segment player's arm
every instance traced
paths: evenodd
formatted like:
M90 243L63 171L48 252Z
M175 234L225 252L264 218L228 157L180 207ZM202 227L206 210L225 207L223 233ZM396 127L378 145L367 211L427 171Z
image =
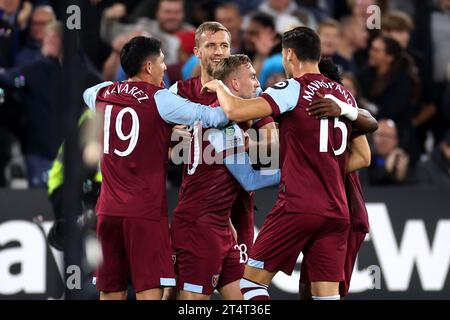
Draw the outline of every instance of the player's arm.
M349 157L347 167L347 172L349 173L356 170L366 167L370 166L371 160L371 151L367 139L365 135L361 135L353 139L349 147Z
M216 92L221 106L229 119L233 121L240 122L261 118L271 115L273 112L268 102L262 98L259 97L251 99L243 99L232 94L228 88L219 80L213 80L207 83L206 83L202 90L208 90Z
M83 98L85 103L91 110L95 112L95 105L97 95L99 91L103 88L113 84L114 83L110 81L106 81L101 83L87 89L83 92Z
M234 135L230 137L231 145L227 144L227 136L224 130L215 130L208 135L208 139L215 149L216 153L223 153L229 148L238 150L236 154L226 155L224 159L224 163L229 171L242 186L248 192L263 188L272 185L279 184L280 178L280 170L261 170L263 171L254 170L251 163L248 155L244 150L244 138L242 133L238 126L234 124Z
M167 123L176 124L193 125L196 121L201 121L203 127L207 128L210 127L224 127L229 121L222 108L218 107L214 108L192 102L173 93L166 89L162 89L155 93L154 98L160 115Z
M272 117L266 117L266 118L255 120L252 125L252 128L258 130L260 134L260 138L258 142L259 147L267 148L267 154L272 153L272 150L278 150L279 144L278 136L277 131L277 127Z
M318 94L321 99L315 100L307 109L308 114L317 118L326 117L335 117L344 116L351 120L356 128L364 134L376 131L378 127L378 122L370 113L370 112L364 109L355 108L351 106L330 94L325 95L324 97Z
M220 104L229 118L238 122L265 117L271 115L277 116L283 113L293 110L298 104L300 93L300 83L294 79L291 79L278 83L264 91L258 98L250 99L243 99L232 95L228 88L219 80L214 80L205 84L204 88L213 91L217 93Z
M245 152L241 152L236 154L225 157L224 162L227 168L234 177L247 192L254 191L266 187L279 184L280 182L281 174L279 169L273 170L254 170L250 161L248 154Z

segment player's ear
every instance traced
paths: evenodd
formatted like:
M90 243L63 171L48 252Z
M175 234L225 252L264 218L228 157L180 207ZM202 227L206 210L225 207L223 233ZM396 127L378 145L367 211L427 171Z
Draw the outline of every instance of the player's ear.
M239 82L236 78L233 78L231 81L231 85L234 90L234 91L238 92L240 87Z
M153 64L152 64L151 60L148 60L145 64L145 69L146 73L150 74L151 76L152 72L152 68Z
M286 55L286 60L290 62L292 62L293 56L293 51L290 47L289 49L288 47Z
M199 57L200 53L199 52L198 47L195 46L193 50L193 52L195 56Z

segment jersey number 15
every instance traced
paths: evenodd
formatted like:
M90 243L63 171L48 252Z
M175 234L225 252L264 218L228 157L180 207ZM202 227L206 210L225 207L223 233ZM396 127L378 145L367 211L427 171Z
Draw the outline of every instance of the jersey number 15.
M341 146L336 150L332 149L336 157L344 153L346 149L348 133L348 130L344 122L339 121L339 117L334 117L334 128L338 128L342 133L342 139ZM319 146L320 152L328 152L328 118L320 119L320 144Z

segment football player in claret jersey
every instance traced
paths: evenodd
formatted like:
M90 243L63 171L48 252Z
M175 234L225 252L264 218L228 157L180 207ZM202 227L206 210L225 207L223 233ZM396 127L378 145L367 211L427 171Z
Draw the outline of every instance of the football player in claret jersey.
M258 98L245 100L232 95L224 84L216 80L207 83L204 88L216 92L220 103L231 120L242 121L273 115L279 117L280 155L281 181L276 204L267 217L250 253L250 258L241 281L241 290L245 299L269 299L267 288L275 274L280 271L291 275L299 253L303 252L312 266L309 270L309 277L313 299L339 299L339 282L344 280L344 264L349 226L349 215L344 180L347 170L347 161L345 153L352 128L352 121L356 120L358 113L355 100L345 88L320 74L318 65L320 58L320 40L315 32L305 27L299 27L284 33L282 43L283 64L290 79L279 83L268 89ZM316 119L308 115L307 109L312 101L318 100L316 93L339 100L342 110L341 117Z
M345 280L340 283L339 287L339 291L341 298L346 296L349 290L351 278L357 255L366 235L369 231L369 226L368 215L361 185L357 171L348 172L345 183L349 208L350 223L351 225L348 236L345 263ZM377 122L367 110L362 109L358 109L358 117L354 124L356 128L352 132L353 138L348 153L350 152L348 169L361 167L351 163L355 153L359 153L362 158L360 161L365 162L364 167L370 163L371 153L367 140L363 134L374 132L378 127ZM342 85L342 79L337 67L330 59L321 59L319 64L320 72L328 78ZM300 298L306 300L311 299L310 288L310 282L308 278L308 260L304 259L301 265L300 288ZM340 110L324 106L319 100L308 107L308 112L313 116L339 116Z
M101 169L103 181L96 209L98 215L97 234L101 244L103 260L97 271L96 284L101 293L100 299L125 299L129 279L135 291L137 299L161 299L163 287L175 285L167 212L166 183L169 144L173 124L193 125L197 121L208 127L223 126L229 122L221 108L214 108L197 104L172 94L163 85L163 74L166 69L160 41L153 38L137 37L130 40L121 51L121 64L129 79L125 81L116 83L106 82L86 90L83 95L86 105L103 115L103 156L101 160Z
M201 92L202 85L207 82L213 79L213 72L216 66L225 58L230 56L230 50L231 36L229 31L221 24L217 22L205 22L197 28L195 35L195 44L194 53L199 59L200 63L201 75L185 81L179 81L170 88L171 91L179 95L192 101L208 105L216 104L217 99L217 94L210 92ZM240 187L235 191L237 195L235 198L231 212L231 220L236 229L239 247L244 258L248 256L248 251L253 244L254 234L254 214L253 193L247 191ZM266 131L265 137L271 136L271 131L276 129L275 125L271 117L267 117L260 120L253 125L255 129ZM185 179L188 170L184 170L183 175Z
M176 268L181 299L208 299L216 287L224 299L243 299L239 287L239 281L243 275L244 265L240 262L244 259L230 229L229 223L232 205L237 197L237 192L241 187L238 182L242 183L245 190L253 190L263 186L255 179L250 179L248 184L238 176L233 174L233 170L225 159L225 164L208 162L207 156L212 134L222 140L222 132L213 132L209 130L203 133L209 137L200 138L198 134L194 132L191 151L193 157L192 164L188 164L180 191L178 205L174 211L171 229L173 245L176 258ZM250 98L255 97L259 86L255 71L249 58L244 55L234 55L223 59L215 69L214 74L224 80L234 93L244 98ZM235 148L234 141L236 137L241 144L235 147L244 147L240 128L235 124L225 129L226 132L234 132L229 142L233 142L231 148ZM215 149L214 158L231 147L226 143L223 149L212 142ZM273 181L269 184L279 183L279 179L275 179L260 174L262 181ZM236 164L235 168L239 170L240 164Z

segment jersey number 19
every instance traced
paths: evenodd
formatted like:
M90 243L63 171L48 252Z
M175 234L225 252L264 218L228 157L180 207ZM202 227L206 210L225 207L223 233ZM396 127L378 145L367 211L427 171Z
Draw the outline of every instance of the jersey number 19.
M119 111L116 118L115 125L115 129L117 136L120 140L125 141L129 140L129 144L127 148L123 151L118 150L114 148L114 154L123 157L130 155L136 146L138 140L139 134L139 119L137 114L135 110L129 107L126 107ZM112 105L107 105L105 110L104 119L104 148L103 152L106 154L109 154L110 125L111 121ZM122 130L122 124L123 118L126 113L130 113L132 120L132 126L130 131L126 136Z

